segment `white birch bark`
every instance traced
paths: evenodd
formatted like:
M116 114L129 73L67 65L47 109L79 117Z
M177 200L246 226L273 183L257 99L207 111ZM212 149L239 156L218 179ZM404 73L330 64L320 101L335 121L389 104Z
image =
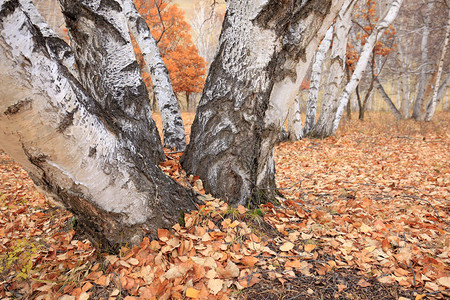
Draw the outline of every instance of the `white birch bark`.
M153 91L155 95L161 115L161 119L163 124L163 128L164 146L170 149L175 150L184 151L186 144L185 132L179 106L170 81L169 74L155 41L145 20L140 16L135 7L132 0L123 0L123 5L128 21L128 26L130 31L134 37L140 49L146 64L149 69L153 86Z
M323 138L331 135L332 125L337 107L338 100L338 96L345 73L346 52L348 35L351 27L351 18L353 9L356 1L347 1L344 4L336 20L335 29L333 36L333 45L331 50L330 59L331 63L328 72L327 84L322 102L321 112L318 120L314 127L310 129L309 135L312 137Z
M413 107L412 118L418 120L423 120L424 116L422 110L422 103L424 99L425 89L425 84L427 76L428 64L428 40L430 32L430 23L431 11L435 1L428 1L426 12L425 11L424 25L421 44L421 72L418 84L417 94L415 102Z
M129 141L129 150L151 159L156 163L165 159L159 136L152 115L148 92L141 76L139 67L134 53L126 17L122 9L122 0L110 0L106 2L101 0L60 0L68 31L71 47L74 51L75 59L80 81L84 88L89 91L92 97L108 115L108 125L118 133L121 138ZM137 147L135 144L135 140L139 141Z
M345 107L351 95L359 83L364 71L366 68L372 52L372 50L375 45L376 41L380 38L383 33L390 25L393 22L397 15L403 0L394 0L390 5L390 7L386 15L383 20L378 23L372 33L368 38L364 46L361 54L351 78L341 95L338 102L338 107L335 118L333 123L332 134L336 132Z
M281 5L275 0L229 0L227 4L227 11L221 35L218 53L211 67L192 127L190 144L182 158L183 167L190 173L200 175L204 183L205 190L232 203L246 204L250 201L255 204L267 201L277 195L274 177L273 147L278 142L281 128L287 116L288 110L293 102L316 49L342 5L343 0L309 1L290 1L288 5Z
M447 47L449 42L450 34L450 8L449 10L449 14L447 22L445 37L441 55L438 65L438 70L435 82L432 99L431 100L427 108L425 117L425 121L429 122L433 116L437 105L438 93L440 81L443 69L444 62L447 51Z
M130 142L136 148L141 140L122 139L119 131L111 127L106 120L110 116L92 98L65 66L56 59L58 48L52 47L53 38L47 38L23 11L18 0L0 0L0 111L0 146L26 169L37 186L73 211L85 232L96 240L111 246L124 242L137 242L146 233L156 234L158 228L170 226L177 221L181 212L194 208L192 193L182 188L164 174L149 158L130 151ZM146 129L138 126L135 130ZM55 52L50 54L48 48Z
M33 24L38 27L44 37L46 37L46 41L50 41L52 43L47 43L47 47L49 51L53 58L57 60L61 63L70 71L73 76L77 77L78 75L75 66L75 59L72 51L70 47L62 40L59 37L48 25L32 2L31 0L19 0L24 12L30 19ZM58 48L57 51L51 48Z
M296 141L302 139L303 137L302 122L301 118L300 103L300 93L295 99L295 100L292 106L289 110L288 117L288 139L292 141Z
M333 25L328 30L317 51L315 57L312 67L311 80L309 89L307 105L306 110L306 116L303 135L307 135L311 131L314 126L316 122L317 102L321 80L322 68L327 53L330 47L331 42L333 35Z

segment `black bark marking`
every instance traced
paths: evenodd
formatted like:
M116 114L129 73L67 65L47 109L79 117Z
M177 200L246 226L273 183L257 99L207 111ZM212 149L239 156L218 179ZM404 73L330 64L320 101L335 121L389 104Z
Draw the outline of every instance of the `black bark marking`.
M4 19L6 17L15 12L15 11L19 6L20 5L18 1L19 0L12 0L10 1L6 1L2 6L0 9L0 21Z
M4 114L7 115L12 115L20 112L21 111L27 110L31 109L32 103L33 102L29 99L24 99L26 100L21 100L16 103L15 104L8 107L6 111L4 111Z
M58 127L58 132L62 133L69 127L73 124L74 116L75 112L79 109L75 109L72 111L67 113L64 117L60 123Z
M97 151L96 147L90 147L88 157L94 157Z

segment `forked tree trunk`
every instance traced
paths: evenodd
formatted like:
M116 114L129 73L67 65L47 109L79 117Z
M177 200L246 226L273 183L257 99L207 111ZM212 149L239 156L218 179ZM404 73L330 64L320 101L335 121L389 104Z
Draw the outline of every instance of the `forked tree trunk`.
M314 126L316 122L317 105L317 101L319 93L320 84L321 80L322 68L327 53L330 47L331 41L333 37L333 25L328 30L317 51L315 57L314 62L312 66L311 81L308 96L306 115L304 130L304 135L307 136Z
M184 151L186 144L185 132L178 102L176 98L170 81L169 74L155 41L146 22L139 14L134 5L132 0L123 0L123 8L128 19L128 26L139 47L144 59L145 63L149 70L152 79L154 95L157 101L163 126L163 130L164 146L170 149Z
M390 5L390 7L385 17L377 24L372 33L368 38L364 46L361 54L351 78L344 89L339 99L335 118L333 123L332 134L335 133L339 125L344 109L348 102L351 95L355 89L357 87L369 61L375 43L381 36L384 32L390 25L396 17L403 1L404 0L394 0Z
M449 14L447 22L446 31L445 37L440 59L438 63L438 68L437 75L435 80L435 84L433 92L433 95L426 110L425 121L429 122L433 116L437 105L438 99L439 88L440 80L442 74L445 57L445 56L447 52L447 47L449 42L450 34L450 11L449 9Z
M275 0L264 1L230 0L227 4L227 11L223 25L218 53L211 67L192 127L190 143L182 159L183 166L189 173L201 175L206 191L235 203L246 204L250 201L254 204L265 202L276 196L273 151L273 147L277 143L282 125L287 116L287 111L293 102L314 52L342 5L343 1L337 0L296 1L290 0L281 5Z
M341 88L341 84L345 73L346 54L348 34L351 27L351 18L354 5L356 1L346 0L338 16L336 21L330 58L331 63L329 68L325 94L323 98L319 119L315 125L310 131L309 136L316 138L324 138L331 135L333 122L336 112L338 104L338 96Z
M72 18L71 28L78 34L83 34L92 44L82 46L81 41L75 42L76 49L89 57L78 57L80 64L80 78L84 78L85 89L57 58L67 54L66 49L57 38L45 36L22 10L18 0L0 0L0 93L2 97L0 104L0 146L26 169L37 186L72 210L79 220L80 227L89 235L104 246L114 246L120 243L138 242L144 234L156 234L157 228L168 227L178 221L181 212L195 208L193 193L179 186L155 165L162 155L162 148L154 122L146 116L148 102L142 101L146 95L142 90L143 84L135 75L138 71L137 64L125 57L129 51L122 48L126 43L117 26L121 19L102 17L86 7L77 7L68 18ZM105 61L101 60L98 52L103 42L112 47L117 47L123 58L107 57L113 53L105 52L104 60L121 59L124 65L107 66ZM99 72L93 69L94 58L98 59ZM94 100L90 92L97 97L104 95L103 102ZM87 34L99 30L97 38ZM82 47L89 47L92 52L83 52ZM127 121L132 112L135 119ZM111 73L101 75L100 70ZM91 69L94 74L85 74Z

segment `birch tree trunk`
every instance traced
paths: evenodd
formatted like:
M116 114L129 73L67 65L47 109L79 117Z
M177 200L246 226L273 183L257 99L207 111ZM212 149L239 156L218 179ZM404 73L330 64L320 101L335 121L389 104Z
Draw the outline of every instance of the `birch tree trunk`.
M350 80L347 84L338 101L338 106L332 129L332 135L336 132L345 107L351 95L359 83L364 71L366 68L368 63L374 46L376 42L390 25L396 17L403 1L404 0L394 0L390 5L390 7L386 15L381 22L377 24L374 30L367 40L364 46L361 54L354 71Z
M421 110L424 97L425 89L425 84L427 76L428 64L428 39L430 32L430 22L431 12L434 2L430 0L427 5L424 21L424 25L421 44L421 54L422 52L421 61L421 72L418 87L416 99L413 107L412 118L416 120L423 120L424 116L422 110Z
M140 16L131 0L123 0L123 4L124 10L128 19L128 26L140 49L144 59L145 63L149 69L153 85L153 91L160 111L163 128L164 146L170 149L184 151L186 146L185 132L179 106L170 81L169 74L155 41L145 20Z
M333 25L328 30L317 51L315 57L314 62L312 66L311 81L308 96L305 124L304 127L304 135L306 135L311 131L314 126L316 122L317 101L318 97L321 79L322 67L325 60L326 55L330 47L331 41L333 37Z
M223 25L218 53L211 67L192 127L190 144L182 158L183 167L190 173L200 175L206 191L235 203L246 204L250 201L254 204L268 201L277 195L275 187L273 149L278 140L282 125L287 116L287 111L293 102L315 50L327 31L342 5L343 0L288 1L281 5L276 0L229 0L227 4L227 11Z
M120 2L113 0L107 2L84 0L60 0L62 10L65 17L66 24L74 53L80 81L84 88L89 91L93 98L108 115L108 125L115 128L120 137L129 141L129 147L131 151L138 152L145 157L151 158L156 164L165 159L162 147L154 147L150 145L157 145L160 139L152 118L148 92L140 75L140 71L133 51L126 18L122 11ZM136 147L132 141L138 141L138 147Z
M300 103L300 91L298 96L297 94L297 96L293 104L289 110L288 117L288 139L292 141L296 141L302 139L303 137L303 132L301 116Z
M66 47L61 47L62 41L42 33L40 29L22 9L18 0L0 0L0 93L2 97L0 104L0 146L26 169L38 187L73 211L81 228L96 241L105 246L114 246L125 242L137 243L145 233L155 236L158 228L167 227L178 221L181 212L195 208L193 193L181 187L163 173L154 163L161 158L162 148L154 122L147 118L147 111L140 93L144 93L141 84L134 75L138 65L125 58L122 67L116 64L108 68L105 61L100 61L99 53L83 51L82 47L98 47L103 41L115 46L126 45L114 22L118 19L100 17L86 7L80 7L67 17L72 18L78 33L89 32L95 27L102 35L97 37L89 36L93 45L74 44L80 52L90 56L78 71L86 73L97 56L99 69L130 76L115 83L113 74L86 74L79 74L89 89L85 89L64 65L56 59L68 53ZM91 96L91 92L98 97L105 94L105 102L100 103ZM135 113L135 118L127 123L128 114ZM125 57L128 52L119 47L120 54ZM100 84L101 80L107 81L110 85ZM116 85L124 89L120 94ZM87 25L91 30L82 29ZM96 80L91 85L89 79Z
M324 138L331 135L333 121L337 107L338 96L341 88L341 84L345 74L345 70L346 54L348 34L351 27L351 18L354 5L357 1L351 1L347 0L344 4L342 9L337 17L330 58L331 62L328 73L328 78L324 97L323 97L321 110L319 118L316 124L310 131L309 136L316 138Z
M447 22L445 37L441 55L438 65L438 69L432 98L428 105L426 110L425 121L429 122L433 116L437 105L438 92L439 88L440 80L442 74L445 57L445 56L447 52L447 47L449 42L450 34L450 11L449 9L449 14Z
M394 114L396 119L399 120L401 119L401 115L399 111L391 99L387 94L383 87L379 81L378 77L375 77L375 78L374 82L376 87L382 96L383 100L385 101L389 108Z

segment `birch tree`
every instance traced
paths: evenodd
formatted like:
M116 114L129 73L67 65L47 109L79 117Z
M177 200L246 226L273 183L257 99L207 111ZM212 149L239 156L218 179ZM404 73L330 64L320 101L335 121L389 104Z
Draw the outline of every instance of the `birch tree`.
M102 6L100 2L62 1L73 43L77 65L77 77L62 63L64 58L73 56L70 49L63 41L42 30L45 26L33 23L34 17L17 0L0 0L0 92L2 96L0 103L0 146L26 169L37 186L56 201L60 202L73 211L81 228L95 240L105 246L113 246L126 242L138 242L145 233L155 236L158 228L170 226L179 219L181 212L196 208L194 195L165 175L157 166L164 156L158 133L151 116L147 92L141 79L129 39L125 16L120 14L120 2L110 2L111 6Z
M441 77L443 70L444 63L446 52L447 54L447 47L449 42L450 32L450 11L449 9L449 14L447 22L445 37L441 55L438 65L438 69L434 87L432 99L431 99L429 104L427 107L425 118L425 121L429 122L433 116L437 105L439 89L439 85Z
M325 60L326 55L330 47L331 41L333 37L333 25L328 30L317 51L315 57L314 62L312 66L311 81L309 89L307 105L305 122L303 134L306 135L309 133L314 126L316 122L317 106L317 101L319 93L321 79L322 67Z
M422 104L424 97L426 85L425 82L426 82L428 66L428 39L430 32L430 21L431 13L433 6L433 1L428 1L427 8L425 14L423 29L421 44L421 67L420 78L418 83L417 94L415 102L413 107L412 118L418 120L423 120L424 116L422 112Z
M182 166L190 173L200 175L206 191L235 203L247 205L249 201L255 205L277 196L274 173L273 148L277 141L289 108L294 100L314 52L342 6L342 0L290 1L280 6L278 1L230 0L227 4L227 10L220 38L218 53L212 64L191 130L191 141L182 158Z
M344 5L337 18L335 26L335 30L333 36L333 44L330 56L330 66L329 68L325 94L323 98L321 110L319 118L314 127L310 130L309 135L312 137L322 138L330 135L332 130L332 123L337 109L338 97L341 87L341 83L344 77L345 71L347 41L348 35L351 25L351 18L354 5L356 1L349 1L347 0Z
M390 5L386 15L376 26L372 33L368 38L361 54L351 78L344 89L340 97L338 102L338 106L335 118L333 122L333 126L331 134L335 133L337 129L345 107L347 104L351 95L359 83L364 71L371 56L372 50L375 45L376 41L380 38L383 33L390 25L393 21L397 15L403 0L394 0Z
M124 8L128 23L128 26L139 47L144 59L146 65L149 69L153 85L153 91L161 114L161 118L163 125L163 130L164 146L170 149L184 151L186 144L185 132L182 118L181 117L180 109L171 84L167 68L164 63L155 41L145 20L140 16L135 7L132 0L124 0Z

